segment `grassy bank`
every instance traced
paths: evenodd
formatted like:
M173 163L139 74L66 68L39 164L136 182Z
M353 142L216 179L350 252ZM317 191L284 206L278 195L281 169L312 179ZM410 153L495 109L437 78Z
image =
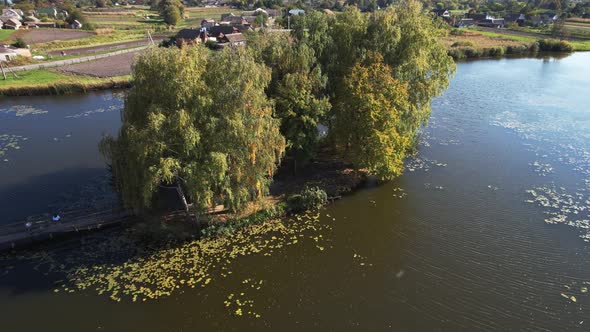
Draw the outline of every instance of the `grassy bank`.
M481 35L499 39L504 39L518 41L526 43L531 43L536 42L539 38L528 36L517 35L506 33L501 33L482 31L478 31ZM567 41L572 44L574 48L574 51L590 51L590 40L578 40L574 41ZM549 38L549 36L546 37Z
M489 57L495 57L507 55L534 55L540 52L559 52L586 51L590 50L590 41L581 41L569 42L547 39L539 39L532 36L514 35L512 34L462 29L453 29L450 34L442 39L442 43L447 47L448 53L456 60Z
M0 79L0 96L19 96L64 94L104 89L126 87L130 85L130 76L126 76L107 78L97 78L86 76L71 75L56 72L49 70L32 70L34 71L18 72L16 77L11 73L7 73L7 80Z

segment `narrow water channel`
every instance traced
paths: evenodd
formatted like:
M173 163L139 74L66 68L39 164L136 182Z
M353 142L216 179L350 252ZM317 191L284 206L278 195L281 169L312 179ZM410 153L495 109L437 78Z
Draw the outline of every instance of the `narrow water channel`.
M395 181L379 186L373 184L326 207L305 231L287 236L288 245L261 248L259 252L213 261L208 280L189 288L183 280L174 288L155 281L154 290L167 287L170 294L151 300L134 302L130 297L112 300L108 291L99 296L96 285L104 275L94 279L84 272L98 266L114 280L122 281L116 271L127 263L112 259L109 263L77 262L80 279L71 280L59 273L60 257L81 257L89 239L70 241L37 255L57 257L52 268L0 258L0 314L3 329L21 331L185 331L278 330L287 331L476 330L587 331L590 324L590 223L590 89L590 53L577 53L562 59L501 59L461 63L449 89L433 102L433 116L422 136L419 154L408 161L406 173ZM0 103L0 134L17 143L22 149L7 148L0 164L0 212L13 219L45 210L61 198L55 191L80 188L105 172L95 145L103 132L115 132L119 124L120 99L108 92L79 97L7 99ZM130 259L126 267L154 276L171 271L165 264L153 268L157 253ZM190 246L162 255L168 260L185 259ZM274 243L275 233L257 237ZM102 241L104 234L91 236L96 243ZM68 291L60 285L70 283Z

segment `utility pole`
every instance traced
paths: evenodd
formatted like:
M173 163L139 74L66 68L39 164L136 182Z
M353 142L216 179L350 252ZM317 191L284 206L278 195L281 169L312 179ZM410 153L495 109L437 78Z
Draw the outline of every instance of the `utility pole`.
M0 62L0 67L4 80L8 79L7 78L5 73L4 68L1 61Z

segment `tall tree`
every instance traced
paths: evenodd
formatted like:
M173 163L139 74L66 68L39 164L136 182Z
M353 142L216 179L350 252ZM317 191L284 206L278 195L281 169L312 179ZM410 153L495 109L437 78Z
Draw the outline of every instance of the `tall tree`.
M284 150L284 140L279 132L279 122L272 117L272 109L264 94L264 90L270 78L269 71L241 51L227 50L213 55L201 47L186 49L152 49L139 57L133 67L133 87L126 98L123 114L123 125L117 138L107 137L101 142L101 150L113 165L113 171L126 207L141 210L151 206L153 196L161 186L176 186L183 200L192 202L194 211L200 212L215 204L224 204L229 208L236 210L241 208L245 202L253 200L267 192L269 182Z
M267 95L275 102L275 114L281 121L281 132L287 140L288 155L293 158L295 167L306 162L312 157L319 140L318 124L323 120L331 106L327 97L324 96L326 83L326 78L318 64L313 50L303 41L296 42L287 35L274 33L262 33L252 39L250 45L259 60L272 69L272 77L271 82L267 90Z
M370 52L365 60L356 63L349 74L345 78L343 83L346 97L342 98L336 106L338 110L334 125L336 135L347 158L355 163L358 167L366 168L372 173L383 179L390 179L400 174L403 169L403 159L411 143L411 139L406 133L403 120L405 114L410 108L409 95L407 85L394 77L392 69L384 63L381 54Z
M455 69L453 60L448 56L445 47L439 43L438 39L444 32L439 22L433 20L423 12L422 4L415 0L404 0L384 10L368 15L360 13L357 9L350 9L346 13L339 15L329 29L331 40L326 52L327 56L321 63L328 73L330 94L333 107L332 120L342 116L339 105L345 105L350 91L346 78L350 76L353 69L371 53L382 55L383 63L391 68L391 74L393 78L408 86L408 98L407 109L400 113L401 118L398 129L402 140L415 140L419 127L425 124L430 114L430 103L433 97L441 93L448 86L450 77ZM343 131L337 126L347 124L343 121L334 121L331 129L334 133ZM389 175L380 171L380 177L387 178L400 173L393 168L389 169L393 172ZM336 142L350 148L349 144L363 144L359 141Z

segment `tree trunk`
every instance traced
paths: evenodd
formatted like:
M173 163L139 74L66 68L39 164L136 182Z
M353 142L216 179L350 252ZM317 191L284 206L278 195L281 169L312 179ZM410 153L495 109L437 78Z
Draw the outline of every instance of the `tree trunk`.
M192 219L192 218L189 211L189 206L179 181L177 181L177 186L176 188L177 192L185 210L186 215L189 220ZM200 219L198 214L196 214L196 218L195 219L198 231L199 233L201 229Z

